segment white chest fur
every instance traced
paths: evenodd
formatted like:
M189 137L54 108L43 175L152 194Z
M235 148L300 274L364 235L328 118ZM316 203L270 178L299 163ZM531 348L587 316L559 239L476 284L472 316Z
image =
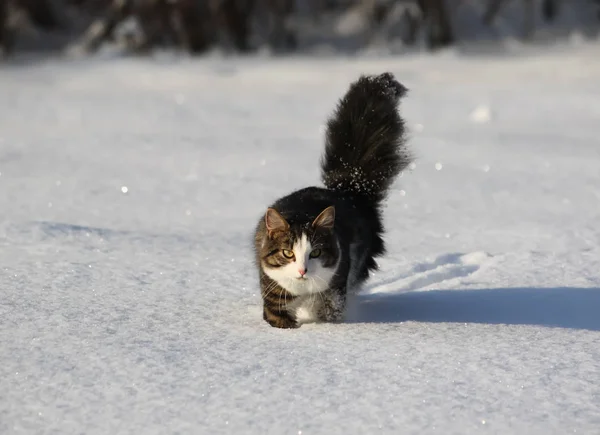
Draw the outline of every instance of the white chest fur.
M288 310L294 314L297 322L302 323L310 323L314 322L318 320L318 313L321 308L322 301L319 295L309 296L300 298L288 307Z

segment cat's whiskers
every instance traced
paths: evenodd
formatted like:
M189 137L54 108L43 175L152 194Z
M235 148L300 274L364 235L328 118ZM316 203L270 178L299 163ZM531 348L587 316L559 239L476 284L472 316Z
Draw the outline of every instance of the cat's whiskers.
M313 275L310 277L314 279L313 280L316 278L319 278L327 287L329 284L325 279L318 275ZM320 292L315 292L318 293L322 293Z
M281 310L281 302L282 294L280 291L279 295L278 304L278 308L280 312Z
M313 294L311 294L310 297L310 306L311 312L314 308L315 303L316 299L316 296Z
M277 289L280 285L277 281L273 281L267 286L265 295L262 297L266 299L273 291ZM278 307L281 312L281 296L282 298L281 292L279 292Z
M271 292L277 288L278 284L277 282L273 281L273 282L269 284L265 290L266 290L266 292L264 296L265 298L269 296Z
M316 302L317 296L317 294L315 293L311 293L313 294L310 294L311 307L311 311L313 311ZM311 278L314 282L314 278L311 277Z
M325 298L322 292L319 292L315 294L318 295L321 300L322 305L324 306L326 303Z

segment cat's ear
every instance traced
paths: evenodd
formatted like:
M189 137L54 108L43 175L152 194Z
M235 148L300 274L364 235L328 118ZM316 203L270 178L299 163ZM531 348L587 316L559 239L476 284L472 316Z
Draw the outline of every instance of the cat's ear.
M289 228L289 224L281 214L272 208L268 208L265 217L265 222L267 230L270 237L273 232L277 231L281 231L286 232Z
M329 206L319 214L312 224L313 227L316 228L332 229L334 227L335 217L335 210L334 206Z

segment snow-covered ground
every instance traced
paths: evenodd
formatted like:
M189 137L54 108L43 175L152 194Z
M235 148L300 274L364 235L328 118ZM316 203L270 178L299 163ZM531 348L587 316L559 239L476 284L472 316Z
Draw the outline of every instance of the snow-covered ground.
M600 413L600 45L504 57L462 57L451 53L390 58L270 59L122 59L54 61L30 66L4 66L0 71L0 434L207 434L212 433L277 434L466 433L531 434L599 433ZM417 156L416 167L399 179L386 207L388 254L342 325L305 325L297 330L275 330L262 321L258 287L251 255L252 230L268 203L293 189L317 183L324 119L357 75L390 70L411 90L401 109L411 129L411 146Z

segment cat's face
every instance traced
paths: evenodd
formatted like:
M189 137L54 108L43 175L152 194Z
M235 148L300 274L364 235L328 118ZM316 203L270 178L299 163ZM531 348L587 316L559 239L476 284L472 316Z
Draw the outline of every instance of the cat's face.
M290 225L276 210L269 208L265 216L266 234L261 243L261 266L267 275L292 294L298 296L319 293L327 289L339 265L339 248L337 240L333 233L335 211L333 207L328 207L312 222Z

